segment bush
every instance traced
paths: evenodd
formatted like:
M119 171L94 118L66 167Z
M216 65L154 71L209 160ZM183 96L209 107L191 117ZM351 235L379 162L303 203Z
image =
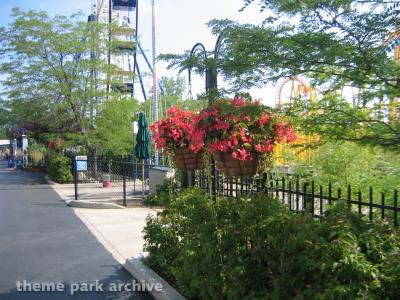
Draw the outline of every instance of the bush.
M59 183L64 183L73 182L73 177L71 169L72 163L71 159L67 157L60 153L55 152L51 152L48 156L48 167L47 169L49 177L53 180Z
M146 240L145 249L150 254L146 263L178 288L188 299L305 299L393 299L399 297L400 275L400 239L397 233L386 224L370 224L354 214L341 208L334 208L321 220L316 220L311 215L295 213L289 210L277 201L263 195L256 199L240 199L236 200L220 198L214 202L203 194L201 190L189 190L174 198L164 211L156 217L148 217L144 231Z
M176 194L174 184L171 180L165 178L163 184L159 185L156 185L156 190L155 192L148 195L144 200L144 205L153 206L163 206L167 205L170 201L170 199L175 198Z

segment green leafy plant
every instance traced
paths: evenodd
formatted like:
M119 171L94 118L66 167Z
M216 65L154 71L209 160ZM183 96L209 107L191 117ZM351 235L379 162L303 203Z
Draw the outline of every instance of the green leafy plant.
M309 214L301 214L293 212L279 202L266 195L262 195L255 199L237 199L219 198L214 202L200 190L192 189L179 194L157 217L148 217L144 231L146 243L144 250L150 253L146 263L174 285L189 299L349 299L395 299L398 295L398 288L400 280L399 261L400 238L397 232L385 223L376 224L370 223L343 208L332 208L322 220L317 220Z
M150 194L144 199L144 203L145 205L154 206L164 206L169 203L172 198L176 197L175 187L173 182L172 181L168 179L164 179L164 182L160 185L156 185L156 190L155 192Z
M63 154L52 151L48 153L48 165L47 163L48 168L47 169L49 177L53 180L59 183L64 183L73 182L73 177L71 169L72 164L71 159L63 155Z

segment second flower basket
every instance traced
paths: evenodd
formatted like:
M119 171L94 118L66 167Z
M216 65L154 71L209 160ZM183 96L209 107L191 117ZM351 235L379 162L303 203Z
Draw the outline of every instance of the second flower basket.
M232 152L225 153L221 152L215 152L213 155L216 165L217 169L226 175L235 177L248 176L254 175L257 173L258 161L258 155L256 154L252 160L245 161L236 159L232 157Z
M172 159L175 166L179 169L183 171L189 171L199 169L203 169L204 167L203 160L203 156L204 152L202 151L195 153L188 148L190 147L184 147L182 148L174 149L173 155Z

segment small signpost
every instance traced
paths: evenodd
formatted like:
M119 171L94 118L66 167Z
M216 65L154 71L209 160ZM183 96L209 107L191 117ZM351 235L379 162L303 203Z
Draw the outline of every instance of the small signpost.
M87 171L87 156L76 156L75 159L76 167L76 171Z
M85 171L87 171L87 156L86 156L80 155L82 156L76 156L75 159L74 177L75 193L75 200L78 200L78 172Z

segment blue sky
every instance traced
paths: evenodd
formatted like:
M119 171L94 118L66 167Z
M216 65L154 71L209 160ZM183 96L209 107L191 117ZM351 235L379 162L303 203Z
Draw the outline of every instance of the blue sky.
M262 20L263 16L259 11L256 4L242 12L237 11L242 7L243 0L204 0L200 1L188 0L155 0L156 6L156 23L157 53L182 53L186 50L190 50L196 42L201 42L205 44L206 48L211 50L214 46L216 37L212 36L209 30L205 24L210 20L216 18L229 18L243 23L245 22L259 24ZM8 0L0 0L0 26L6 26L11 20L9 16L12 6L17 6L25 9L44 10L51 14L70 15L80 10L86 14L90 14L91 0L68 0L64 1L56 0L15 0L11 2ZM139 18L140 22L139 27L139 32L141 39L141 43L151 60L151 0L139 0ZM274 104L274 91L270 88L260 90L252 90L252 95L257 98L262 98L266 104ZM193 94L204 91L204 79L197 76L193 77ZM160 62L157 69L160 76L176 76L176 71L166 70L165 63ZM150 89L151 79L147 84L147 88Z
M55 0L15 0L11 1L7 0L0 0L0 25L3 26L7 24L11 21L11 18L9 17L12 7L15 6L22 8L25 10L33 9L36 10L45 10L50 14L54 14L69 15L80 10L85 11L90 11L90 1L82 0L69 0L65 1Z

